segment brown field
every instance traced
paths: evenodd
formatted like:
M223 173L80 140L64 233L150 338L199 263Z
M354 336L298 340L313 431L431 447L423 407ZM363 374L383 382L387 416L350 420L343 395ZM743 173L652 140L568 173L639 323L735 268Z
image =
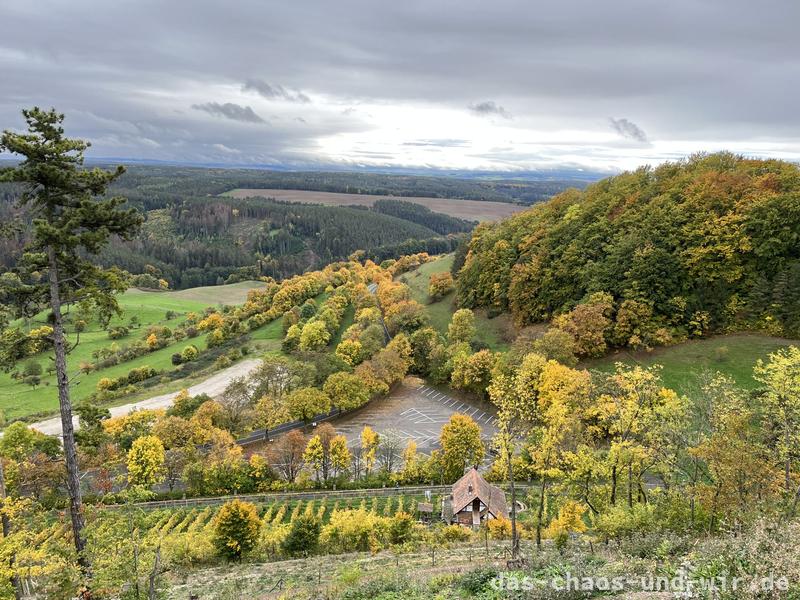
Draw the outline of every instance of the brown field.
M269 189L234 189L223 195L238 198L257 197L274 198L281 201L334 206L356 205L371 206L379 199L396 199L420 204L435 212L474 221L498 221L528 207L508 203L498 202L426 197L401 197L295 190Z

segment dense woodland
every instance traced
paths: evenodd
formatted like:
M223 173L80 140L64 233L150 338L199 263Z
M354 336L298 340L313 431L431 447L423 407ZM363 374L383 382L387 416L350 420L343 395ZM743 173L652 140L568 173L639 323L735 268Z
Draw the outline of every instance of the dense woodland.
M565 330L585 328L592 319L599 326L600 353L606 344L640 346L674 342L688 337L730 330L757 329L777 335L800 335L800 170L796 165L776 160L751 160L723 152L638 170L603 180L582 191L568 190L549 201L495 225L481 225L473 235L459 281L459 297L463 305L511 312L518 323L527 324L555 318Z
M167 170L175 178L136 169L115 183L110 193L124 196L147 217L142 230L132 241L112 244L100 256L101 263L107 266L116 265L134 274L155 273L176 289L256 278L263 275L281 278L306 271L346 257L356 250L369 249L365 257L381 260L419 252L439 253L452 251L459 242L459 235L472 229L475 223L431 211L425 207L400 200L379 200L374 207L336 207L279 202L262 198L234 199L215 195L243 182L232 178L239 171L225 171L217 178L214 170L188 170L196 179L184 179L182 169ZM26 238L24 223L28 217L15 206L20 188L7 184L0 187L0 215L5 223L20 222L19 230L0 240L0 264L10 269L18 259ZM255 181L253 173L245 172L250 181Z
M358 172L294 172L234 169L224 169L159 166L131 166L126 174L111 189L122 190L135 203L162 200L176 194L189 195L217 195L236 188L290 189L405 197L413 196L495 201L531 204L545 199L569 187L582 187L598 178L593 174L578 177L557 173L551 178L531 179L468 179L457 177L439 177ZM139 189L139 194L128 193Z

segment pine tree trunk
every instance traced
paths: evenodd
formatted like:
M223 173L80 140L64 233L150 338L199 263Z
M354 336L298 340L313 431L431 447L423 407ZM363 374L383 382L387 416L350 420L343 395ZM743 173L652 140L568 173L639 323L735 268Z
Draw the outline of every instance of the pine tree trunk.
M53 332L55 363L62 427L63 443L67 475L67 486L70 499L70 512L74 541L80 567L86 577L91 577L91 570L89 562L85 555L85 542L83 531L85 524L82 503L77 452L74 433L66 358L66 344L61 307L58 268L54 248L48 247L50 297L53 320Z

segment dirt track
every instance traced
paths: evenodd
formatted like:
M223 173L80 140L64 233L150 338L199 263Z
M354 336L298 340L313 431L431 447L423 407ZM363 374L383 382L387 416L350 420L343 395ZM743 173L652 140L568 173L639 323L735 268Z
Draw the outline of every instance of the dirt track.
M247 359L217 373L207 379L188 388L189 393L194 396L204 393L212 397L220 395L231 380L237 377L248 374L260 364L260 360L254 359ZM172 392L136 402L118 406L110 407L111 416L119 416L127 414L135 410L148 409L167 408L172 404L174 397L180 392ZM35 423L29 426L49 435L61 435L62 431L60 416ZM76 430L78 427L78 417L72 417Z

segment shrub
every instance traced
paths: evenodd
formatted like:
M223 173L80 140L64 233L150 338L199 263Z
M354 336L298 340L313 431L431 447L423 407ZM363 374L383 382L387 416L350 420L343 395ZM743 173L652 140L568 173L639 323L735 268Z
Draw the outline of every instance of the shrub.
M189 345L184 348L181 353L181 357L184 362L190 362L196 359L199 355L199 351L197 347L193 345Z
M129 333L129 329L124 326L116 326L118 327L113 327L108 330L108 337L113 340L120 339L127 336Z
M294 518L291 522L289 533L282 545L284 552L289 556L308 556L314 553L318 548L321 529L320 523L314 515L302 514Z
M442 542L447 543L460 542L469 540L471 536L470 531L466 528L459 525L448 525L437 532L437 536Z
M511 522L507 519L500 517L499 518L488 520L487 525L490 536L494 539L502 540L511 537Z
M392 544L402 544L411 540L414 532L414 520L409 513L399 512L390 520L389 527L389 539Z
M41 376L43 372L43 368L41 364L35 361L31 361L26 363L23 370L23 375L26 377L37 376Z
M245 554L254 548L258 541L261 524L256 507L252 504L238 500L234 500L225 504L219 511L214 520L214 545L220 555L232 560L239 560Z
M498 571L493 567L489 566L485 566L466 573L461 579L458 586L467 593L469 597L480 596L486 589L490 582L498 577Z

